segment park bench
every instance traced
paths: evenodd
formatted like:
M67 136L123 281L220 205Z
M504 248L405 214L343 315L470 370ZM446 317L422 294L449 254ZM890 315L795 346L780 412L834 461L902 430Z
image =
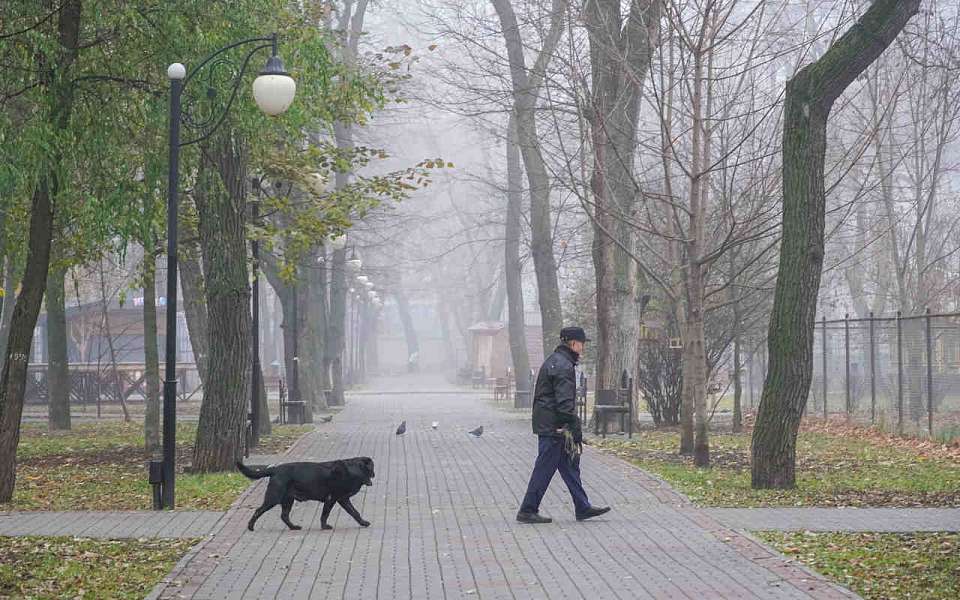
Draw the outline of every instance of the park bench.
M575 399L576 403L576 412L582 423L586 423L587 413L587 378L584 372L580 372L579 375Z
M279 382L279 420L281 424L289 423L290 424L304 424L305 401L301 400L289 400L286 386L282 378Z
M515 392L514 397L515 401L514 408L530 408L532 405L532 399L534 391L534 375L532 369L528 375L528 389L525 391L521 391L518 387Z
M633 400L632 396L633 380L623 371L619 388L614 390L599 390L595 391L594 420L594 434L602 433L603 438L607 433L607 420L610 415L614 415L620 418L621 431L626 430L632 439L632 428L634 416L633 411ZM626 418L626 425L623 423Z
M498 402L501 401L505 401L509 397L510 381L508 377L499 377L495 379L494 388L494 400Z
M473 371L471 379L472 387L476 389L482 388L486 380L484 368L481 368Z

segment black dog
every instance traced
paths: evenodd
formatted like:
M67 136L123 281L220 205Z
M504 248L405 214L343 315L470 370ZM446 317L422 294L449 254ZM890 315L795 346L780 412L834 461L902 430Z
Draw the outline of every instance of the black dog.
M316 500L324 503L321 519L322 529L333 529L326 521L335 503L339 503L363 528L370 525L349 500L365 485L371 486L374 475L374 464L372 459L367 457L355 458L318 463L306 462L287 463L253 471L238 461L237 468L250 479L270 478L262 505L255 511L248 524L248 530L253 531L254 525L261 515L278 504L282 506L281 519L292 530L298 530L302 528L292 523L289 518L294 501Z

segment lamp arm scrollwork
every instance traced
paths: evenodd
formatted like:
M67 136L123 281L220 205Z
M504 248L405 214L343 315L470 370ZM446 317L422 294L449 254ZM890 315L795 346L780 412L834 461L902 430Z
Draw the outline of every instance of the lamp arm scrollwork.
M231 78L232 86L229 97L225 105L217 112L205 119L196 120L190 112L191 101L186 102L182 109L181 116L181 123L186 127L193 130L203 132L199 136L179 143L180 147L192 145L207 139L215 133L226 119L232 106L236 99L241 84L253 56L261 50L272 48L273 56L277 56L277 36L274 34L268 37L258 37L241 40L224 47L210 54L188 73L181 86L181 96L189 83L204 69L215 70L216 66L222 64L231 67L235 66L233 61L221 57L227 52L238 47L253 43L260 43L246 54L242 61L239 70L235 69ZM212 85L209 90L214 91Z

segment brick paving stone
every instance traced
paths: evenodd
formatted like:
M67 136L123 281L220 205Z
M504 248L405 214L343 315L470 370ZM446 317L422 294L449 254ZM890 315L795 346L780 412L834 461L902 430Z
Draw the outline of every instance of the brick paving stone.
M698 510L665 483L632 465L588 448L583 458L584 483L594 505L612 504L610 515L582 523L575 521L569 495L557 476L541 507L556 522L542 526L522 526L513 521L535 457L536 445L526 412L502 410L475 392L447 387L436 380L411 376L377 382L377 389L349 395L346 409L299 441L283 460L326 460L366 455L375 459L377 476L353 501L372 527L361 528L337 506L331 516L332 531L320 530L318 502L297 503L291 518L305 529L289 532L279 519L279 506L261 518L254 533L245 529L248 517L261 500L266 479L251 485L221 520L214 535L192 549L153 591L149 598L418 598L589 598L593 599L686 598L852 598L857 597L782 556L708 511ZM394 435L395 426L405 418L409 429L403 437ZM482 423L486 432L478 439L466 433ZM434 419L441 423L436 431L429 426Z

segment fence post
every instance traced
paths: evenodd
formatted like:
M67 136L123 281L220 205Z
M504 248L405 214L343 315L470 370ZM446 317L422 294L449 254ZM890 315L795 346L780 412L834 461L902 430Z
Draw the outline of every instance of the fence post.
M823 393L823 416L824 420L828 420L828 406L827 395L828 391L827 370L827 323L824 315L822 318L822 371L823 379L822 383Z
M928 404L928 436L932 439L934 435L933 412L933 375L932 366L933 358L931 328L931 317L930 310L928 307L925 312L927 360L927 382Z
M851 417L850 374L850 341L849 318L849 314L847 313L844 318L845 350L845 400L846 418L849 423Z
M875 341L874 314L871 310L869 317L870 343L870 376L871 398L871 424L875 424L876 410L876 394L875 353Z
M902 434L903 430L903 371L902 348L902 313L898 309L896 318L897 336L897 351L898 373L897 381L898 383L898 411L897 432Z

